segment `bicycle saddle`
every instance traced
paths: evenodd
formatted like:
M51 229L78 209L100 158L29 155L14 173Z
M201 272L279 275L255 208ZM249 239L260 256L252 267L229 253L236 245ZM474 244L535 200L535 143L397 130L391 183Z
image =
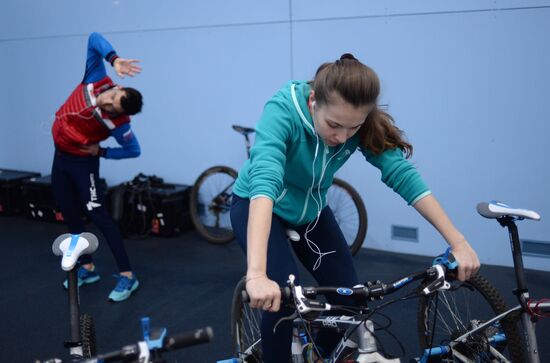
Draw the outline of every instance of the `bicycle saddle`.
M256 129L247 127L236 125L232 125L232 128L236 131L244 135L248 134L253 133L256 131L254 130Z
M494 219L503 217L507 216L511 217L515 217L521 219L529 219L537 221L541 219L540 215L537 212L525 209L521 209L513 208L503 203L495 201L488 202L490 203L484 202L478 203L477 208L478 213L482 216L486 218Z
M79 257L84 254L92 254L98 247L99 243L97 237L91 233L85 232L84 233L75 235L67 233L60 236L53 242L52 249L54 255L63 256L62 259L61 266L64 271L70 271L75 265Z

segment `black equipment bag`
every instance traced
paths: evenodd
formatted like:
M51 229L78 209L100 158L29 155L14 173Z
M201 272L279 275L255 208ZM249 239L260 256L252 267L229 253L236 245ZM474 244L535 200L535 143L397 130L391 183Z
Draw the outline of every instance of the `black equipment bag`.
M23 182L22 189L23 196L25 203L25 210L28 217L37 220L52 222L63 222L63 216L54 198L51 185L51 175L40 177L32 178Z
M23 181L35 177L39 177L41 173L4 169L0 169L0 215L14 215L22 212L24 208L24 204L21 190Z
M150 234L166 237L174 236L192 227L189 211L189 194L191 187L187 185L166 183L161 178L154 176L148 176L140 173L131 181L110 189L111 207L111 215L118 223L124 235L128 237L137 236L146 236Z

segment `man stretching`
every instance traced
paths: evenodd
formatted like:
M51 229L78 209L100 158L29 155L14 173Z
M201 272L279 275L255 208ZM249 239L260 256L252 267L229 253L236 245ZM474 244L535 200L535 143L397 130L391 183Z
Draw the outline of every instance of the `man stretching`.
M141 72L141 68L137 64L138 60L120 58L111 45L103 36L97 33L92 33L88 40L87 60L84 78L57 112L52 129L55 151L52 169L52 186L54 195L71 234L78 234L86 231L82 216L82 209L103 234L115 258L119 272L116 285L109 295L109 300L117 302L127 299L138 287L139 283L131 268L120 231L106 210L104 192L99 183L99 157L110 159L134 158L140 155L140 146L130 127L130 116L140 112L142 107L142 95L134 88L123 88L117 85L107 76L103 59L110 63L122 79L125 75L132 76ZM95 282L100 279L90 255L84 255L79 259L78 286ZM114 137L120 146L115 148L103 148L98 143L110 137ZM67 280L63 284L67 289Z

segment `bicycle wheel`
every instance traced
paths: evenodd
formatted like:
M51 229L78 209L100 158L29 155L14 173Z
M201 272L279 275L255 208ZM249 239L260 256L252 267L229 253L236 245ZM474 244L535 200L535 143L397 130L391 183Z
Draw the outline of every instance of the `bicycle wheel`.
M420 345L423 350L430 346L433 337L433 346L448 345L450 341L459 337L474 327L507 310L506 304L496 289L483 277L478 272L469 281L462 283L456 281L452 283L451 289L437 294L421 298L419 303L418 316L418 330ZM517 325L517 318L509 316L501 321L490 325L475 334L464 343L457 344L453 350L475 362L491 362L502 361L489 352L489 340L496 335L504 333L506 340L501 344L496 346L497 350L514 363L524 362L523 345ZM463 362L456 355L452 357L442 357L439 361L446 362ZM436 324L434 329L434 313L436 313Z
M232 337L234 345L234 352L239 361L246 362L258 363L262 362L262 352L260 327L262 316L262 310L250 308L249 303L243 303L241 294L245 287L246 283L245 278L241 278L234 291L231 312L231 323Z
M351 254L354 255L358 252L362 245L366 235L368 226L368 218L366 209L360 196L356 190L348 183L338 178L334 178L333 183L327 193L327 203L331 209L340 227L349 246Z
M194 226L201 236L210 242L218 244L223 244L231 241L234 237L230 220L230 211L232 196L232 188L237 176L237 172L233 169L226 166L214 166L203 172L197 179L190 193L190 214Z
M80 327L82 344L83 356L85 358L89 358L94 356L97 354L96 343L95 326L93 318L89 314L84 314L80 316Z

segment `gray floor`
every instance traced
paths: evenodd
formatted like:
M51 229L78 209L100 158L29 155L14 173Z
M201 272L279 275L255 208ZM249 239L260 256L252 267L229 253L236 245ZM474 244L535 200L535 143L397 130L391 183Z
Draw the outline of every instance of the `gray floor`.
M139 320L143 316L150 316L153 325L167 327L172 334L209 325L214 329L215 339L212 343L172 353L166 356L170 362L212 362L231 357L231 341L229 329L230 305L234 285L245 272L245 258L235 242L222 246L211 245L199 238L193 230L173 238L149 238L141 240L127 240L126 244L135 270L141 283L139 290L126 302L115 304L107 302L107 295L116 282L111 276L115 271L114 262L106 244L101 244L96 256L96 263L102 278L99 283L81 288L81 311L92 314L96 323L98 349L103 353L140 340ZM64 226L33 221L19 217L0 217L0 237L2 249L0 260L2 271L0 278L0 312L4 320L0 332L0 356L3 362L32 362L36 359L64 356L63 342L68 335L66 294L61 287L64 275L60 268L59 259L51 254L51 244L58 235L65 232ZM355 258L355 264L361 279L390 281L410 272L422 269L429 263L430 258L382 252L364 249ZM401 341L406 351L404 362L419 353L416 332L416 301L408 301L390 306L385 312L394 320L390 330ZM508 303L515 304L514 298L509 292L514 282L513 269L491 266L483 266L482 271L504 294ZM550 273L527 271L527 278L534 296L550 297ZM545 343L550 335L550 321L543 321L538 327L541 356L543 362L550 362L550 347ZM391 336L382 333L380 337L387 351L399 355L400 349Z

